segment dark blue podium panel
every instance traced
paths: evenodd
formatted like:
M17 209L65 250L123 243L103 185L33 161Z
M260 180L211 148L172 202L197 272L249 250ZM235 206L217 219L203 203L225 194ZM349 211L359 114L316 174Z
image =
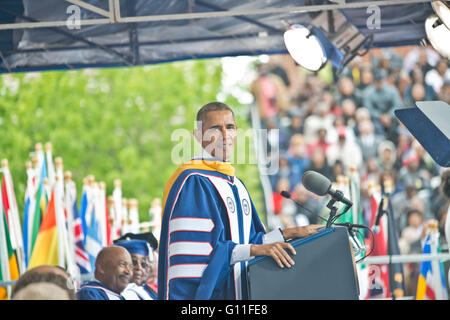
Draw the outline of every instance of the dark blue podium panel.
M290 268L280 268L271 257L259 257L249 262L248 271L249 299L254 300L358 300L359 290L355 264L347 229L343 227L331 227L308 237L291 241L296 251L296 255L292 257L296 264Z

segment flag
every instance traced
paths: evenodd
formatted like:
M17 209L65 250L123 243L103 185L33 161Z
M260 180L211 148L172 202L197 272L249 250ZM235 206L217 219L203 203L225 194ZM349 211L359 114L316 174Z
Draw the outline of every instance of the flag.
M96 216L95 208L92 206L89 222L88 232L86 236L85 247L88 257L90 262L91 270L95 270L95 262L98 252L103 248L102 239L102 235L99 222Z
M83 184L81 199L80 204L80 212L79 216L81 225L81 230L84 237L83 242L84 245L85 243L88 229L86 221L86 214L88 207L89 202L88 195L88 190L90 189L86 183Z
M0 281L8 281L15 280L19 278L19 270L15 254L13 248L11 244L11 240L7 221L5 211L4 211L2 198L0 198ZM4 287L0 287L0 300L4 300L8 299L9 294L8 289Z
M106 194L103 194L104 200L104 204L106 220L106 245L109 246L113 244L113 242L112 235L113 237L112 231L110 215L108 208L107 197L106 199Z
M88 254L86 252L84 244L85 236L83 231L81 219L79 215L76 200L76 191L71 199L72 203L73 221L73 227L75 246L75 261L78 268L79 274L88 274L92 272Z
M390 290L393 294L393 298L403 297L405 292L404 279L403 267L402 263L389 263L389 276ZM388 255L400 255L400 251L398 241L398 234L396 224L392 207L389 194L388 192L387 194L388 210L387 214L388 222Z
M55 205L55 194L56 193L52 192L50 200L48 204L47 210L43 218L42 222L30 260L29 269L40 265L59 265L58 254L58 235L56 218Z
M352 218L352 213L350 209L349 208L346 212L347 206L341 202L337 202L333 205L338 208L337 209L337 213L336 215L340 217L336 220L336 222L341 223L347 223L345 222L353 223ZM338 176L336 185L334 189L342 191L343 194L346 199L350 198L350 193L349 178L344 176Z
M55 160L56 169L55 174L55 180L53 186L55 201L54 199L56 221L58 240L58 265L67 269L70 274L73 274L76 268L73 256L70 252L69 237L67 226L67 211L65 208L65 193L63 173L63 161L61 157L57 157Z
M370 196L370 228L374 230L377 215L381 215L379 222L378 230L374 231L374 239L369 241L370 245L373 249L371 256L384 256L388 254L387 245L387 217L383 213L384 200L381 196L380 192L372 187L373 188L369 188ZM375 298L387 298L390 296L388 266L385 264L373 264L368 267L369 287L369 292L368 299Z
M419 300L448 300L443 264L436 260L432 261L426 261L422 262L417 286L416 299ZM439 238L439 233L435 231L428 234L425 241L423 249L423 254L440 253Z
M31 235L32 227L30 224L30 213L31 215L30 209L34 208L35 198L34 181L35 183L34 171L32 168L31 162L27 162L27 185L25 193L24 209L23 220L23 241L24 245L25 265L27 269L29 261L30 255Z
M364 225L362 209L360 198L360 178L358 173L354 167L350 167L350 198L353 204L352 208L350 210L350 221L345 221L355 224ZM368 267L364 261L360 263L356 264L357 271L358 275L358 279L360 291L359 298L364 299L368 296L369 288ZM359 254L355 254L355 258L358 260L362 258L366 255L365 241L364 237L364 233L360 232L355 235L357 239L360 250Z
M14 191L14 187L12 177L8 167L7 159L3 159L2 162L3 180L2 187L2 191L3 209L5 213L8 225L10 238L12 247L16 256L16 260L20 274L24 273L26 269L25 262L23 242L22 231L17 203Z
M105 204L105 184L101 183L94 182L92 186L93 186L93 191L92 189L94 208L95 216L99 225L101 236L101 240L102 246L107 246L107 221L109 220L106 215Z
M41 150L37 150L37 166L33 169L35 169L35 188L37 187L36 195L33 200L31 197L27 225L29 237L28 242L28 264L31 257L38 235L42 220L47 208L48 199L45 192L44 187L44 180L47 179L47 175L46 162L44 158L44 154Z

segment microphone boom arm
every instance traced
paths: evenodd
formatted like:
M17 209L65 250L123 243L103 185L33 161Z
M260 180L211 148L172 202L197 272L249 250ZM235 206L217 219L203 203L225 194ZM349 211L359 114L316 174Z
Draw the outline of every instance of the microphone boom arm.
M331 210L330 213L329 217L326 224L326 228L329 228L332 224L336 215L337 211L338 208L335 206L334 205L337 200L333 198L330 198L332 199L328 202L327 207L328 208Z

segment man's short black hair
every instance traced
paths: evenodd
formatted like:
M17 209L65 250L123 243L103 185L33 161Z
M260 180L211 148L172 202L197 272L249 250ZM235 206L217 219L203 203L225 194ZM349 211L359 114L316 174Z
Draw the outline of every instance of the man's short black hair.
M196 117L197 122L205 120L205 116L207 112L214 111L220 111L227 110L231 112L233 116L233 120L235 117L233 110L227 105L223 103L219 102L211 102L201 107L197 114L197 119Z

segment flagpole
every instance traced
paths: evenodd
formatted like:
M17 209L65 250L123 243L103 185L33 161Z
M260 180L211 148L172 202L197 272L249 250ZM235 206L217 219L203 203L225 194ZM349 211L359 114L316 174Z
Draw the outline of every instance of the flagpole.
M113 241L118 238L117 235L116 223L115 218L115 213L114 200L113 196L108 196L107 199L107 205L109 216L108 215L109 222L111 229L111 241Z
M139 227L139 221L138 204L138 200L133 198L131 199L130 199L128 203L129 205L129 220L130 228L132 233L138 233L140 232Z
M151 207L149 211L151 218L152 227L152 231L156 238L158 239L160 238L161 228L161 214L162 210L161 205L161 200L160 198L156 198L151 202Z
M63 197L61 186L62 182L59 175L54 175L55 182L53 188L55 193L54 197L55 205L55 210L57 230L58 240L58 264L62 267L66 267L65 259L66 253L65 247L66 245L64 227L65 222L62 204L61 201ZM62 159L58 158L59 159L55 159L57 171L58 170L62 169Z
M433 273L432 274L432 282L435 289L436 300L445 300L448 298L444 294L445 287L444 289L441 282L442 281L441 276L444 276L441 273L441 266L439 260L432 260L431 263ZM438 254L439 243L439 239L440 235L438 229L438 220L432 220L428 222L428 226L430 237L430 242L431 254Z
M75 259L75 241L73 217L73 205L74 197L76 197L76 188L75 183L71 180L72 174L69 170L64 173L65 188L64 199L67 218L67 226L68 254L68 268L71 275L75 276L77 273L77 269Z
M125 234L129 232L128 217L128 199L126 198L122 198L122 219L121 234Z
M102 220L103 220L105 231L104 229L105 235L105 239L104 246L108 246L112 243L111 238L111 226L109 216L109 212L107 209L106 188L106 184L104 181L100 181L99 184L99 196L100 198L99 203L101 207Z
M113 201L114 199L114 212L115 228L116 236L117 238L121 236L122 232L122 221L123 217L122 202L122 193L121 186L122 188L122 183L120 179L115 179L114 182Z
M30 221L32 217L32 214L34 206L34 200L33 202L34 194L34 186L33 182L34 178L34 173L33 166L31 161L27 161L26 163L27 183L25 195L24 199L25 203L24 208L22 238L23 236L24 249L25 263L25 267L27 269L30 255L31 237L31 233L32 225L30 225Z
M359 224L360 197L359 192L360 194L360 178L356 170L356 167L352 166L351 165L349 169L350 173L350 187L351 199L353 203L353 223L355 224Z
M55 176L55 189L58 191L55 195L55 212L57 221L58 229L58 241L59 239L58 252L62 254L59 257L59 262L61 266L66 266L68 271L71 275L75 275L76 271L75 263L73 257L70 253L69 244L69 238L64 210L64 187L63 160L60 156L55 159L55 165L56 169Z
M45 145L45 155L48 173L49 184L51 188L52 188L55 183L55 175L56 177L55 169L55 165L53 164L52 147L53 149L52 144L51 142L47 142ZM55 161L56 163L56 158Z
M398 239L396 227L394 221L394 216L392 211L391 196L394 190L394 185L392 180L389 178L384 180L384 192L386 196L387 209L386 214L388 218L388 251L390 259L389 260L389 273L390 281L389 288L390 286L391 295L393 300L400 298L404 296L403 264L395 264L396 270L394 270L394 264L391 258L393 254L399 253L398 243Z

